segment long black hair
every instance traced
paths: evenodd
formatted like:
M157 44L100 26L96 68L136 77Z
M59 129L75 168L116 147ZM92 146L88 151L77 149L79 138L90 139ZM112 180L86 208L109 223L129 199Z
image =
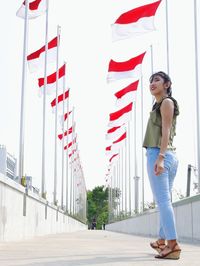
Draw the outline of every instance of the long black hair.
M172 83L170 78L169 75L168 75L164 72L162 71L158 71L160 72L153 73L149 79L150 83L152 82L155 76L161 76L159 77L163 78L164 82L164 84L167 83L169 84L169 87L167 89L167 95L171 97L172 95L172 90L171 85Z

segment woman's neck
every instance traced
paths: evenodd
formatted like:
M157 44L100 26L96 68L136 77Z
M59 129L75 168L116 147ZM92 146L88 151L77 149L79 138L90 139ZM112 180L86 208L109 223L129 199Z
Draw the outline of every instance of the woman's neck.
M162 95L156 95L155 98L157 103L158 103L164 98L168 96L169 95L166 94Z

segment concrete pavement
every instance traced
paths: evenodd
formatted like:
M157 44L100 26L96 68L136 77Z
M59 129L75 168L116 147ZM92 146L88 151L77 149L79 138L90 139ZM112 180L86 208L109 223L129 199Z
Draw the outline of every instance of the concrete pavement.
M159 260L154 258L155 252L149 247L149 243L152 239L105 231L90 230L88 231L80 231L80 232L51 235L43 237L38 237L31 240L20 242L0 243L0 266L16 266L20 265L39 266L74 266L83 265L88 266L92 265L101 266L130 266L134 265L163 266L167 265L174 266L200 266L200 246L181 243L182 252L180 260L175 261L171 260Z

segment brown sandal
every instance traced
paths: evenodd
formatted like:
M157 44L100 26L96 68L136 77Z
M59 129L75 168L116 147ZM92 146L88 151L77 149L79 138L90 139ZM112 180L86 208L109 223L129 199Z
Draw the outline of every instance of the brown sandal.
M160 254L155 256L155 258L162 259L172 259L176 260L180 258L181 249L180 248L176 249L176 246L179 244L175 243L173 247L174 248L170 248L169 246L164 247L166 248L167 247L170 251L165 254L162 254L162 251Z
M163 250L165 250L163 249L167 246L163 243L161 244L159 241L158 239L157 241L149 243L151 244L149 245L159 253Z

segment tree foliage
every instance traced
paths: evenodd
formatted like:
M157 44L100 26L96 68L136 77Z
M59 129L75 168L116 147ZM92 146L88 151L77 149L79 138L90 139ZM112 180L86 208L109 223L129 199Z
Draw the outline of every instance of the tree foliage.
M101 229L104 222L107 223L108 223L108 188L106 188L103 186L96 186L92 191L88 191L87 194L87 215L88 225L91 225L93 219L95 218L97 223L97 229Z

